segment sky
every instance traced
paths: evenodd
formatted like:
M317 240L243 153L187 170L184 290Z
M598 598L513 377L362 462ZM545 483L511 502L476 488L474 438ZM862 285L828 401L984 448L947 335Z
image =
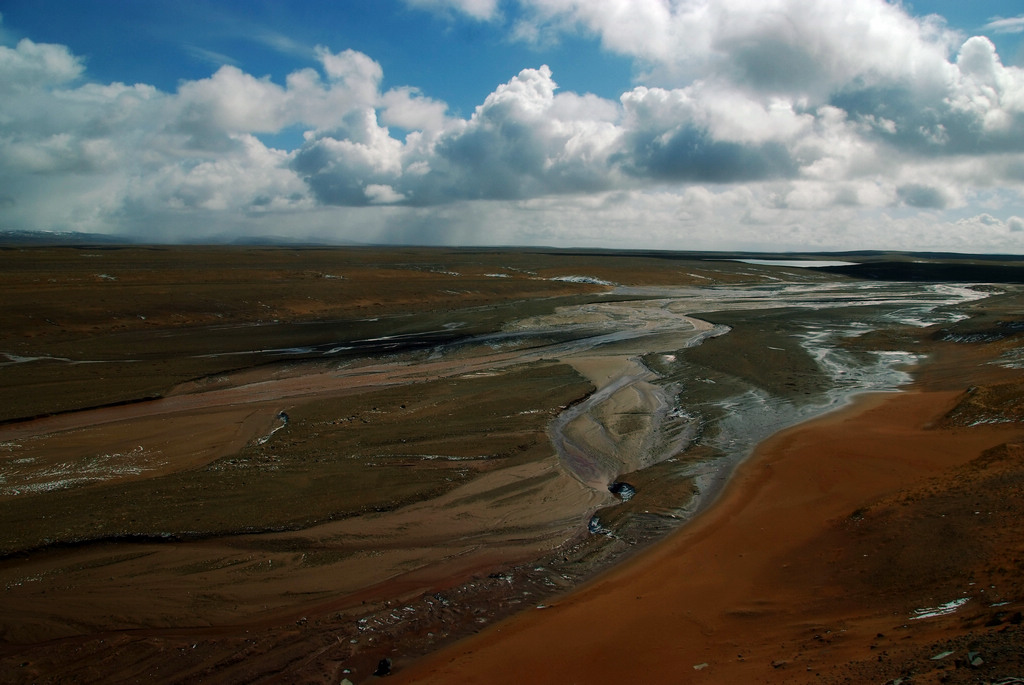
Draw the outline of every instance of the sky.
M886 249L1022 254L1024 246L1024 6L1016 0L886 2L881 0L258 0L0 0L0 230L81 231L165 243L267 238L347 244L502 245L700 250L827 251Z

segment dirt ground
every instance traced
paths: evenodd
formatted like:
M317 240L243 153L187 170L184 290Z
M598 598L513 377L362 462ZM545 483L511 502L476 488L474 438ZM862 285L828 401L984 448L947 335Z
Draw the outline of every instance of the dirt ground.
M786 331L797 312L730 313L685 323L648 345L619 340L592 351L564 352L580 331L615 316L613 285L759 287L844 281L842 276L724 262L709 257L536 251L116 247L0 248L0 578L0 680L14 682L367 682L386 657L395 682L812 682L984 682L1022 674L1020 480L1024 475L1024 386L1016 367L1021 300L1014 289L969 308L972 318L945 326L898 328L857 339L861 350L912 349L924 360L908 392L864 397L847 410L776 434L739 469L713 507L657 545L694 492L696 482L670 453L694 436L670 396L689 374L688 398L713 406L730 383L749 384L793 401L823 390L823 377ZM593 484L568 470L552 443L552 426L576 407L583 412L562 434L605 461ZM600 487L604 480L625 472L642 496L625 502ZM690 337L712 329L726 323L738 332L685 352ZM916 619L914 611L964 600L948 615ZM587 532L595 511L610 534ZM688 453L694 460L710 449L697 439ZM586 400L604 392L608 400L590 411ZM509 321L530 321L529 330L508 330Z

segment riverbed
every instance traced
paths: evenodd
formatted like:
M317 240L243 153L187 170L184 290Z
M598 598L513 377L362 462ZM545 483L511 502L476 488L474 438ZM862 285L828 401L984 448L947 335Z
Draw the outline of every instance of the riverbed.
M580 582L679 527L716 497L729 475L760 441L781 429L840 407L858 393L896 390L907 381L917 353L901 346L900 330L954 323L991 290L969 286L867 283L823 278L700 287L611 287L583 302L508 321L494 331L458 336L463 323L457 312L433 334L382 336L279 349L274 362L194 379L153 400L66 413L0 426L0 496L8 526L0 575L10 612L7 636L25 645L64 639L53 658L85 639L102 659L112 654L91 635L124 630L116 649L145 663L159 661L156 652L191 640L193 673L224 670L227 647L252 639L259 645L244 674L299 651L312 630L335 637L320 653L337 675L361 671L400 642L409 654L454 638L442 627L467 611L482 625ZM269 354L262 346L230 353L240 357ZM628 502L611 490L624 481L632 490ZM252 631L252 638L223 638L225 631ZM8 353L9 364L39 363Z

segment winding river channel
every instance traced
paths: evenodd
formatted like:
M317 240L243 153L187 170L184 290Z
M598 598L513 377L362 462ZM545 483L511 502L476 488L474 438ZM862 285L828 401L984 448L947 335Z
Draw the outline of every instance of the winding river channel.
M876 330L954 322L965 316L956 307L987 295L984 289L966 286L827 281L731 288L617 288L607 293L607 301L559 308L552 314L509 322L501 332L469 337L418 352L283 372L247 371L222 379L198 393L190 386L157 401L73 413L0 428L0 442L35 440L42 451L47 438L116 421L122 443L145 444L153 416L192 433L192 445L209 445L200 456L174 453L170 444L158 451L160 464L192 464L217 458L254 439L268 440L281 408L294 400L328 394L353 393L432 378L494 372L542 359L554 359L570 364L596 388L585 400L566 409L552 421L548 434L564 469L582 484L602 493L619 477L681 455L700 433L715 449L718 461L688 467L703 480L702 492L715 490L727 472L767 435L840 406L856 393L894 390L909 379L904 369L916 362L913 354L896 348L854 353L842 344ZM719 336L749 335L713 321L723 312L776 312L784 313L786 331L772 341L749 340L749 354L772 353L809 358L820 378L814 392L797 400L747 382L734 382L726 394L693 391L712 382L686 361L686 351ZM9 496L120 476L114 466L106 475L95 469L77 478L72 464L56 470L28 456L0 473L0 494ZM231 440L203 440L204 422L195 420L195 413L238 413L241 408L250 426ZM132 447L132 475L160 465L145 462L146 448ZM324 361L352 345L321 346ZM47 478L47 473L59 475L60 482ZM219 430L215 420L208 429Z
M603 489L623 475L681 455L699 434L708 435L707 421L716 424L710 441L718 458L687 467L700 479L703 498L716 493L735 464L747 456L757 443L778 430L837 408L857 393L895 390L910 379L906 369L917 361L912 353L894 348L855 353L841 344L874 331L909 326L921 327L953 322L966 317L957 306L988 296L985 291L965 286L827 283L733 289L621 289L612 296L637 296L642 299L561 309L551 316L513 323L512 327L536 332L578 330L582 335L543 351L571 364L598 388L586 401L567 409L552 423L549 435L564 465L580 482ZM694 367L685 363L685 351L718 336L748 334L697 318L715 312L743 312L753 310L786 312L782 343L750 340L750 354L758 355L760 345L788 356L803 354L821 376L817 391L798 400L748 383L735 383L732 393L714 400L715 411L706 412L710 400L697 398L691 405L692 388L712 379L687 377ZM616 429L615 419L626 414L642 417L627 433ZM643 360L653 358L660 363L658 373Z

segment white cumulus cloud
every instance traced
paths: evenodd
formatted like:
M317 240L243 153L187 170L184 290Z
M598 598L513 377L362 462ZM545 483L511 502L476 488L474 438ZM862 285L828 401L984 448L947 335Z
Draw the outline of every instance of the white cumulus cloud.
M0 92L6 91L9 95L37 87L58 86L74 80L80 76L84 70L81 60L73 55L65 46L60 45L36 43L26 38L19 41L15 48L0 46L0 72L4 77L0 84Z

